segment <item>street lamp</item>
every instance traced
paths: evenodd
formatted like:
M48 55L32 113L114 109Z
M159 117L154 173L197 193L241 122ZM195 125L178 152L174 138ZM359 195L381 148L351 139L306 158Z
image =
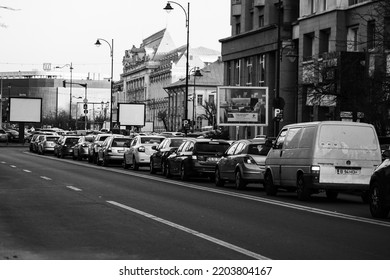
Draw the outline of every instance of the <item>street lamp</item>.
M70 97L69 114L69 126L68 124L69 130L71 130L72 112L72 80L72 72L73 68L72 65L72 61L70 64L66 64L60 67L61 66L57 66L54 68L61 69L68 66L70 67Z
M187 12L183 6L176 2L172 1L168 1L166 6L164 9L168 12L169 12L174 9L173 8L170 4L172 3L178 5L184 11L186 18L187 38L187 44L186 61L187 59L186 66L186 83L184 101L185 99L184 106L184 119L187 120L188 118L188 85L189 65L189 21L190 7L190 3L188 2Z
M113 103L113 63L113 52L114 42L113 38L111 44L107 41L104 39L98 38L95 44L97 47L101 46L100 40L104 41L105 42L109 45L110 49L111 63L111 69L110 88L110 130L112 130L113 129L112 124Z

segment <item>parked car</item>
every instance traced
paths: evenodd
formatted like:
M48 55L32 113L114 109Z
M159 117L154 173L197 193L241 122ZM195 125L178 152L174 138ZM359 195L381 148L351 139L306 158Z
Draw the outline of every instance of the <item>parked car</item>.
M87 159L89 155L89 147L91 143L93 143L95 136L91 135L86 135L88 136L81 136L77 144L74 146L73 151L73 159L76 160L76 159L81 161L83 159Z
M382 163L374 172L370 179L370 183L369 192L368 198L370 211L372 216L376 218L386 218L390 211L390 157L390 150L384 151L386 158Z
M390 151L390 137L386 136L378 136L382 154L382 160L386 160L384 159L389 158L389 154L384 152L386 151Z
M31 140L30 138L29 149L32 152L34 152L34 148L36 148L33 146L37 146L37 143L34 142L38 141L38 137L43 134L39 133L35 133L37 134L33 134Z
M38 137L37 146L38 144L38 151L37 149L38 154L44 155L46 153L53 153L54 151L54 147L56 143L56 141L61 137L58 135L47 135L45 134ZM42 136L44 136L40 139L38 138Z
M229 142L225 140L215 140L200 138L190 138L185 141L177 150L168 157L167 162L167 168L166 177L168 178L177 174L183 180L187 180L191 177L195 176L208 177L214 180L215 168L217 163L224 153L230 146Z
M215 184L218 186L224 186L225 181L234 181L237 189L244 188L249 183L262 183L264 178L265 166L265 161L268 153L273 143L268 143L265 138L260 139L246 140L240 140L233 143L226 151L218 162L215 171Z
M45 134L38 134L37 138L34 141L32 147L32 152L37 153L39 152L39 144L45 140Z
M0 142L8 142L8 135L4 129L0 128Z
M323 122L315 122L292 124L283 127L278 136L274 145L267 155L264 187L267 195L276 195L279 188L297 192L298 200L308 200L312 194L324 191L329 199L336 199L339 192L349 192L360 193L365 202L368 198L369 180L375 169L381 162L381 152L376 131L372 125L364 123L333 121L325 121Z
M89 152L88 157L88 161L90 162L97 163L97 158L98 152L101 147L102 144L106 138L111 136L114 134L108 133L97 134L96 136L91 144L89 144L88 150Z
M11 129L6 129L6 131L8 135L8 141L11 142L18 142L19 140L19 132L17 130Z
M67 156L73 156L73 149L74 147L78 142L81 136L72 136L64 135L58 140L56 146L55 146L57 158L63 158Z
M132 139L131 137L117 135L111 136L106 138L98 152L97 165L107 166L111 163L118 162L122 163L124 154L125 150L126 152L130 147L130 143Z
M167 160L168 156L172 154L172 152L176 151L179 146L186 140L189 138L179 137L171 137L165 139L157 146L152 146L152 149L156 151L156 152L151 155L150 158L150 173L154 174L158 171L161 171L165 177L166 172Z
M156 151L152 149L152 146L155 146L161 143L165 138L164 136L153 135L149 136L143 135L138 135L131 141L130 146L128 150L124 152L123 161L123 168L128 169L131 165L134 170L138 170L140 166L150 166L150 156Z

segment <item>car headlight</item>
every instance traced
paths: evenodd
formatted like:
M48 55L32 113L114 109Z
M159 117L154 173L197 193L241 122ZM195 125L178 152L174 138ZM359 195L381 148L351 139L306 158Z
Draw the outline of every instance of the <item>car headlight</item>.
M137 150L140 152L145 152L145 147L144 146L140 146L140 148L139 146Z

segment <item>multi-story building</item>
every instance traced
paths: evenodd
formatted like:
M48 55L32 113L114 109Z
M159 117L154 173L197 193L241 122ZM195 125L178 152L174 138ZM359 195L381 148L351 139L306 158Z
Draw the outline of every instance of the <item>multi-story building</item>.
M364 121L374 123L378 121L370 104L376 107L382 115L390 115L383 98L389 95L387 86L390 72L388 51L390 43L390 1L352 0L276 0L272 1L252 0L231 0L231 37L222 39L222 58L225 64L224 85L231 86L265 86L269 88L269 120L268 127L263 128L264 134L275 135L281 125L295 122L332 119L343 120ZM283 109L282 118L275 118L275 109ZM240 137L246 137L252 134L249 129L245 129L245 136L242 132ZM373 105L373 99L377 99L377 103ZM379 97L377 91L382 91Z
M130 49L125 51L125 55L123 59L123 73L121 77L123 80L123 88L127 102L142 102L146 104L146 121L153 122L155 131L163 131L166 129L162 120L159 115L167 112L169 106L168 101L168 97L164 87L181 79L186 77L186 45L177 48L166 29L164 29L144 39L139 48L134 46ZM201 48L190 48L189 59L189 68L198 67L202 68L217 59L220 53L216 51L200 47Z

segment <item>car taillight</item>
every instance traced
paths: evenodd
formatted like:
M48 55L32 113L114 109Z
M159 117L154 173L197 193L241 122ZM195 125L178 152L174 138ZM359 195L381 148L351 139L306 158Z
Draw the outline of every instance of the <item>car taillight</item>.
M201 156L192 155L192 159L195 160L204 160L204 158L205 157Z
M244 159L244 162L247 164L257 164L255 160L251 157L250 156L246 156Z
M140 152L145 152L145 147L144 146L140 146L140 148L139 146L137 150Z

